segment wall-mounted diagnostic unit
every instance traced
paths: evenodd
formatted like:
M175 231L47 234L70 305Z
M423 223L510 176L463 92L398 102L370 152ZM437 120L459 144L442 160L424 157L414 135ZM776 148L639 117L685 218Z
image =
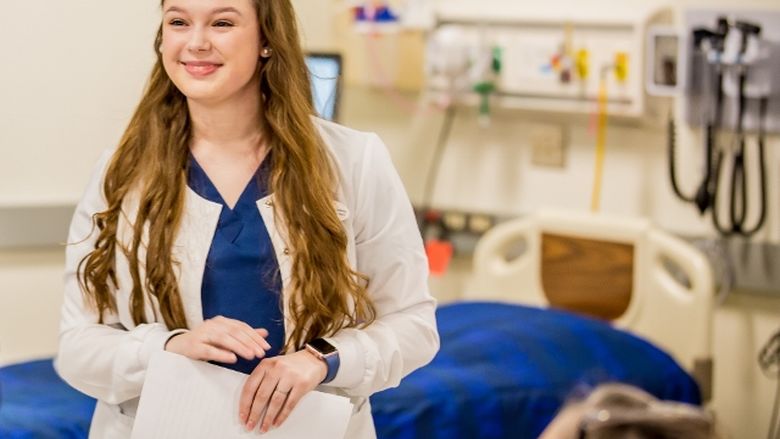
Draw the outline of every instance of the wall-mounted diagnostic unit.
M685 96L685 115L687 122L693 126L706 126L711 116L719 118L715 123L722 129L757 132L762 125L764 131L770 133L780 133L780 12L740 10L690 10L685 13L685 30L681 40L682 83ZM765 101L764 116L761 115L761 101Z
M587 8L582 2L552 1L544 4L521 2L451 0L437 4L436 24L429 37L426 60L428 89L438 93L446 99L487 103L489 95L491 104L513 108L570 113L591 113L599 99L606 101L606 112L611 115L640 118L645 112L644 66L647 30L650 26L672 22L670 9L602 1L589 1Z
M678 197L695 205L701 214L710 213L715 227L722 235L751 236L763 227L771 200L767 190L766 138L768 134L780 132L780 12L753 10L712 10L688 10L684 16L684 26L680 36L680 79L679 96L683 97L684 117L688 124L701 132L704 164L701 180L696 188L682 188L677 180L678 169L675 163L675 137L671 128L669 146L671 184Z

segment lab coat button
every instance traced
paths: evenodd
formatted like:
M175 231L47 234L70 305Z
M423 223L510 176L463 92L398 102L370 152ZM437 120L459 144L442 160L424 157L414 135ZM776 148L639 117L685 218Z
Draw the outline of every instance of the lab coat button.
M289 255L290 253L289 249L288 248L284 248L283 253L285 255Z

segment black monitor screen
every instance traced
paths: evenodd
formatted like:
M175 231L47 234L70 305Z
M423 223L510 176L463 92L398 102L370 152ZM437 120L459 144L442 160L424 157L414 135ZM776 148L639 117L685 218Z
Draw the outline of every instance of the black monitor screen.
M342 65L341 55L336 54L310 53L306 55L306 64L310 72L314 105L317 112L323 119L337 121L340 90L340 80Z

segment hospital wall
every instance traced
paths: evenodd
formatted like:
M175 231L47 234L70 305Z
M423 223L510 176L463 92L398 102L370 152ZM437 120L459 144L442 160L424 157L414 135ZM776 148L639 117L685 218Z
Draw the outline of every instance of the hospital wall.
M151 47L158 15L157 1L112 2L88 0L77 2L9 2L0 18L0 32L11 67L0 73L0 211L31 206L72 204L78 199L99 152L116 144L136 104L153 59ZM479 128L473 109L459 111L432 199L434 207L501 214L523 214L544 206L585 210L589 204L593 165L593 138L587 117L550 119L534 114L497 112L489 129ZM737 291L717 308L714 323L715 357L715 411L734 438L765 436L775 383L762 376L754 361L761 345L780 324L780 300ZM647 216L667 230L683 234L714 236L709 220L674 198L668 180L664 130L660 124L615 122L609 125L602 211L632 216ZM0 251L0 364L51 355L55 348L63 259L61 247L8 249ZM413 201L421 202L424 181L443 114L435 111L412 115L415 93L392 94L365 87L359 77L343 91L343 122L356 128L377 131L386 142ZM343 4L334 0L295 0L308 48L324 50L342 49L345 29L335 27L341 13L323 14L323 7ZM536 167L530 161L529 133L538 123L554 123L566 129L568 142L563 168ZM780 243L780 152L777 137L768 144L771 208L766 229L756 239ZM467 257L459 257L446 277L431 280L432 291L444 301L456 298L470 267ZM741 2L688 0L676 3L675 10L693 6L753 7L780 9L772 0ZM681 127L680 145L701 145L699 134ZM682 146L683 162L696 162L696 149ZM683 186L692 187L698 170L692 165L690 175L683 176Z

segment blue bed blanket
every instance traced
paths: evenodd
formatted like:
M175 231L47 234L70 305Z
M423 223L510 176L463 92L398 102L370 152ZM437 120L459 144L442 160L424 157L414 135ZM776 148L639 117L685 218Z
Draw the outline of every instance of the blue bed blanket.
M645 341L598 321L573 315L565 312L494 303L459 303L440 307L436 314L442 342L440 351L432 363L406 377L399 387L378 393L371 398L374 418L379 439L449 439L534 438L543 430L569 395L607 381L618 381L635 385L660 398L699 404L700 400L697 385L667 354ZM86 438L95 402L62 382L53 370L51 360L42 360L0 368L0 439Z
M94 400L70 387L55 374L50 358L0 368L0 439L86 439L95 404Z
M380 439L449 439L536 438L567 399L575 393L583 393L600 383L617 381L635 385L662 399L700 404L700 394L696 383L669 355L643 340L602 322L561 311L495 303L459 303L441 307L436 314L442 343L440 351L431 364L409 375L398 388L387 390L372 396L373 414Z

